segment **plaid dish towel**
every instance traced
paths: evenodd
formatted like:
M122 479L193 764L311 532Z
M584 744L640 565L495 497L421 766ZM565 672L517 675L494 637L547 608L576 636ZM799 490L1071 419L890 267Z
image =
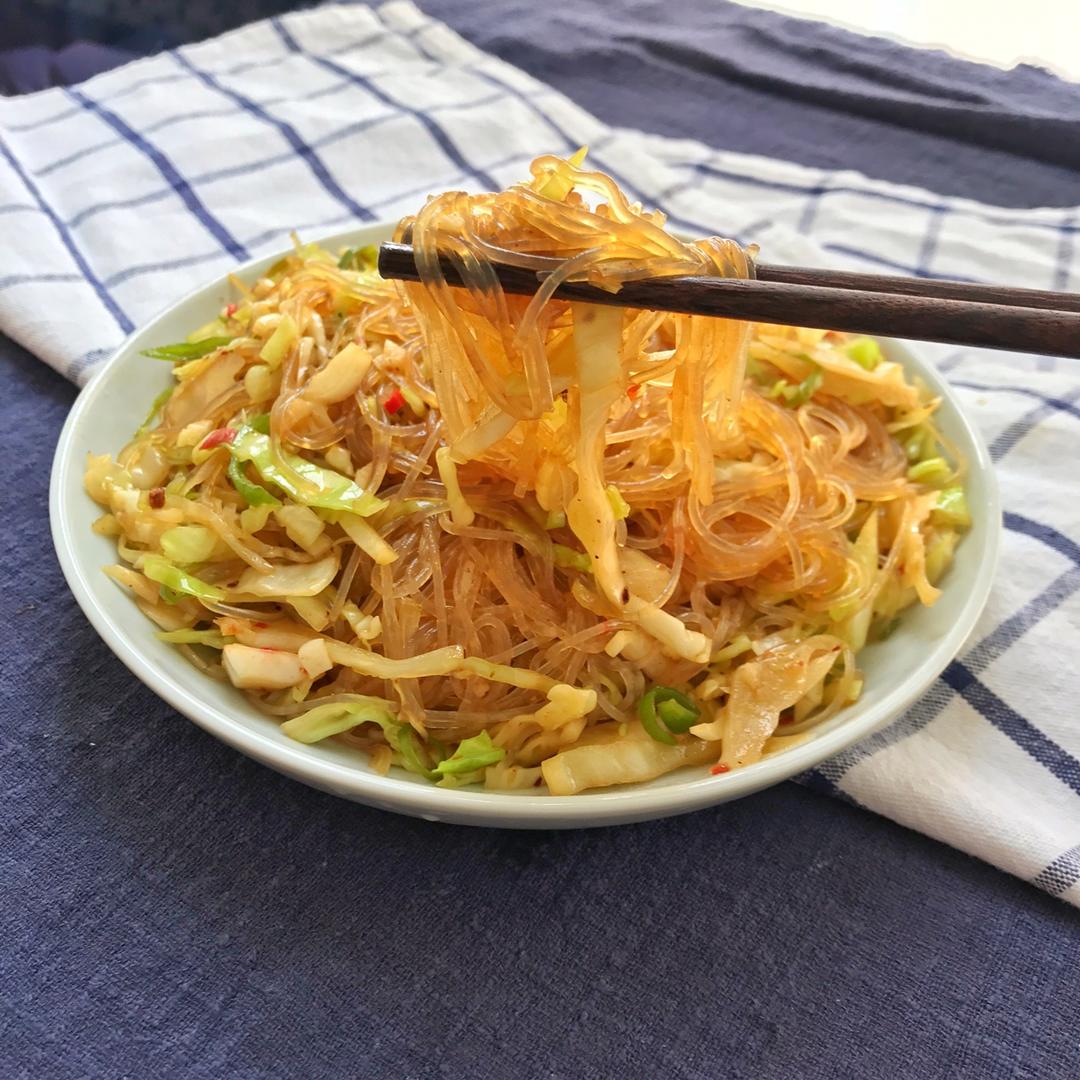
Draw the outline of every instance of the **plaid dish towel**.
M413 211L428 193L450 188L498 189L524 176L532 156L590 145L590 161L683 230L759 241L766 257L1060 289L1080 288L1079 210L1004 210L842 173L823 172L603 125L555 91L476 49L405 1L379 7L329 6L268 21L123 67L81 85L0 101L0 210L6 258L0 273L0 328L70 379L84 383L134 327L203 281L220 276L241 260L281 247L292 229L309 238ZM1080 363L940 348L934 351L985 435L998 469L1006 513L1002 569L976 634L926 697L892 726L801 779L977 856L1080 905L1080 731L1075 704L1080 636L1080 484L1075 465L1080 419Z

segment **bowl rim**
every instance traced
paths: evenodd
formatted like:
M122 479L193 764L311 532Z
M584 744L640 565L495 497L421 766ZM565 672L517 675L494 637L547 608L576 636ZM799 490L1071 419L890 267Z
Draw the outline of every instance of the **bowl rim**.
M79 606L107 646L135 676L180 713L220 740L258 761L307 784L355 800L410 815L469 824L542 828L599 826L689 812L752 793L811 768L860 741L897 716L923 694L964 644L988 598L1000 549L1001 511L997 481L985 442L940 372L904 342L881 338L939 392L970 445L969 474L980 473L988 496L981 512L987 515L982 547L965 557L979 559L984 569L960 605L954 620L917 665L876 704L861 711L856 704L849 719L811 740L739 770L660 786L628 785L575 796L560 796L445 789L338 763L299 743L281 743L250 727L213 701L196 698L163 671L114 623L91 589L88 576L102 571L81 556L67 498L72 469L83 469L72 453L78 434L111 384L112 378L137 356L137 345L178 309L198 302L222 287L223 274L184 295L130 334L79 394L66 419L56 446L50 477L49 507L52 539L63 574ZM315 241L325 247L370 243L390 235L395 223L383 221L331 234ZM283 248L234 267L230 272L244 279L259 274L291 249Z

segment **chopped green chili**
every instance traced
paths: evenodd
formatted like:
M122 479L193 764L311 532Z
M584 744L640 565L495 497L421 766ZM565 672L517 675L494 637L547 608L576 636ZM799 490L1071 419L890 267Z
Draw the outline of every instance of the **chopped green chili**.
M686 733L700 716L701 711L697 704L685 694L671 687L655 686L642 697L638 705L638 715L647 733L656 741L670 745L676 745L674 735Z
M163 360L172 362L198 359L232 342L233 337L208 337L196 342L183 342L142 350L141 354L152 359Z

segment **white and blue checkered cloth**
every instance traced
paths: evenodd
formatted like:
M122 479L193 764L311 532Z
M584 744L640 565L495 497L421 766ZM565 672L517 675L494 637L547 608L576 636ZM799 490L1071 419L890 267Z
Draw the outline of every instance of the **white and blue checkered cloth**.
M264 22L103 74L78 87L0 101L0 216L5 258L0 270L0 328L69 378L84 383L132 329L202 281L224 274L240 260L280 248L293 228L308 238L412 211L428 193L448 188L498 189L524 176L532 156L590 145L590 160L683 230L759 241L769 261L818 259L856 268L1063 289L1080 288L1079 210L1006 210L870 180L854 173L831 173L606 126L552 89L474 48L405 1L379 7L332 6ZM926 697L895 725L805 776L806 781L975 855L1080 905L1080 475L1080 362L942 348L936 352L984 433L998 468L1006 512L1003 568L973 640Z

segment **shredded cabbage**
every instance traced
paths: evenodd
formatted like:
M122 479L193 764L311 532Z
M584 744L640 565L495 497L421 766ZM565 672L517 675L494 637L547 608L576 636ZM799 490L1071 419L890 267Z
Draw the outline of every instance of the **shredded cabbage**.
M283 723L280 728L288 737L303 743L314 743L364 724L372 723L378 725L384 732L397 727L390 702L374 698L361 698L350 702L339 702L315 707Z
M161 533L160 542L165 558L175 563L184 564L200 563L211 558L216 546L216 536L210 529L200 525L178 525Z
M202 580L174 565L164 558L153 555L146 555L141 558L141 570L146 577L175 592L189 595L200 599L216 601L224 599L226 594L223 590Z
M253 429L247 428L239 431L230 446L233 456L242 461L250 461L264 480L274 484L293 500L302 505L349 512L363 516L369 516L386 507L385 501L365 492L351 480L332 470L320 467L294 454L281 454L284 464L276 456L269 436L260 434ZM299 484L293 477L299 477Z

